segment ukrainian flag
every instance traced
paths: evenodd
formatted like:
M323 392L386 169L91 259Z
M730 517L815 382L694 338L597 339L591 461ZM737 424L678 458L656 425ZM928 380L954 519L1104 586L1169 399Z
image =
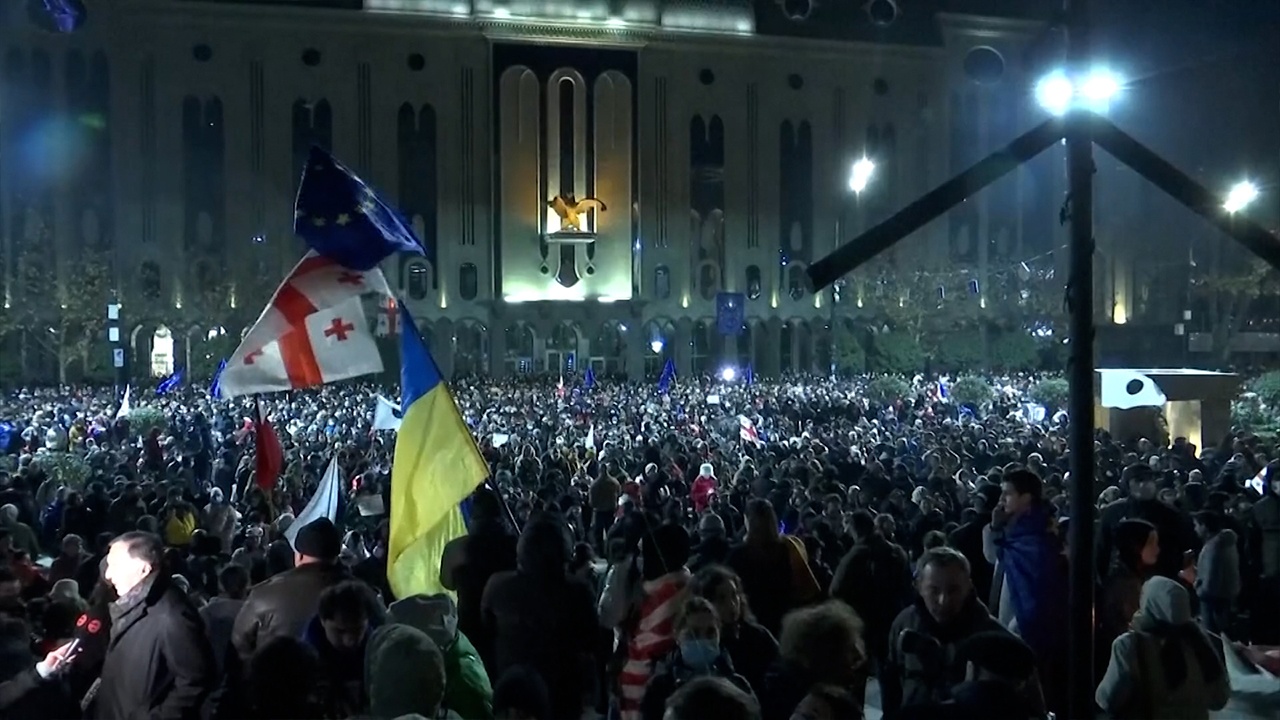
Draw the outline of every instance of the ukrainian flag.
M446 543L467 533L460 505L488 476L488 468L404 303L398 303L400 313L402 421L396 442L392 472L388 574L389 583L396 597L445 592L439 581L441 557Z

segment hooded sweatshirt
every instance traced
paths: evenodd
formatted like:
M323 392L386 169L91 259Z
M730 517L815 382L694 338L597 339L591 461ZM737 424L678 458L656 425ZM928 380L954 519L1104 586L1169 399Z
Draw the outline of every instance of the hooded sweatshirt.
M716 490L717 482L712 464L705 463L701 465L699 474L691 485L690 497L696 513L701 514L707 509Z
M1112 717L1160 718L1164 720L1207 720L1210 711L1224 708L1231 694L1229 678L1222 661L1210 640L1193 620L1189 593L1176 581L1157 576L1146 581L1143 587L1139 611L1134 617L1132 630L1120 636L1112 645L1110 663L1095 693L1097 704Z

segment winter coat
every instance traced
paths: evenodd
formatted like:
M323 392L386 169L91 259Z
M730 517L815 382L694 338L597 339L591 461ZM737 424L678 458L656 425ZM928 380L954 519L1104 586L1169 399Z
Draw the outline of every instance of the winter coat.
M715 477L700 475L693 481L690 492L690 498L696 513L701 514L707 509L716 491L717 485Z
M144 717L153 720L198 720L205 700L218 683L212 652L197 610L183 592L169 582L168 577L157 577L146 581L111 606L112 623L109 642L98 691L88 716L99 720L133 720Z
M1253 505L1253 517L1259 531L1260 541L1262 577L1280 578L1280 495L1270 492Z
M1156 576L1144 583L1139 613L1134 619L1134 629L1122 635L1112 644L1110 663L1095 693L1097 704L1113 718L1176 720L1207 720L1211 710L1221 710L1230 699L1231 689L1228 675L1214 644L1196 624L1192 614L1189 594L1176 581ZM1172 682L1166 657L1174 657L1186 669L1181 683Z
M1223 601L1234 601L1241 592L1240 558L1236 533L1229 529L1223 529L1206 540L1198 559L1195 583L1196 594L1200 597Z
M232 632L232 643L241 660L247 662L254 652L269 640L277 636L300 637L305 626L317 612L319 596L323 590L351 578L347 570L342 564L310 563L272 577L254 587L237 617Z

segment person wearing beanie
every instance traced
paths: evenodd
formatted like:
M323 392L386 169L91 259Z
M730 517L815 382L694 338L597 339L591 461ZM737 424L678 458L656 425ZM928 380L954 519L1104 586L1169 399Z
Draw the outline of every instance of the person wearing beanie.
M295 539L294 568L271 577L253 588L237 616L232 634L232 643L241 661L247 661L257 648L273 637L281 636L300 637L305 626L317 614L320 595L325 589L350 578L348 571L338 560L343 546L341 534L330 519L321 518L301 527Z
M493 717L493 690L483 662L476 649L465 635L459 631L457 607L447 594L415 595L393 603L389 608L388 623L408 625L424 632L433 640L442 653L446 676L444 706L468 719L485 720Z
M692 483L690 493L690 498L696 513L701 514L707 510L717 490L717 481L712 463L703 463L700 468L699 474Z
M368 642L365 657L365 684L369 700L369 715L380 720L394 720L409 715L417 715L427 718L438 718L444 701L447 682L443 656L440 650L427 634L411 626L400 624L392 624L381 627L373 633ZM449 711L447 717L460 718L456 713Z

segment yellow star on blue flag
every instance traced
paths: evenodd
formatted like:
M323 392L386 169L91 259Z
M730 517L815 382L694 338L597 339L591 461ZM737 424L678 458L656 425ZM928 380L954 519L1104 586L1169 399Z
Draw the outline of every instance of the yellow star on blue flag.
M325 150L312 146L305 166L295 206L295 231L314 251L352 270L366 271L376 266L386 257L396 252L424 255L425 249L408 222L372 188Z

